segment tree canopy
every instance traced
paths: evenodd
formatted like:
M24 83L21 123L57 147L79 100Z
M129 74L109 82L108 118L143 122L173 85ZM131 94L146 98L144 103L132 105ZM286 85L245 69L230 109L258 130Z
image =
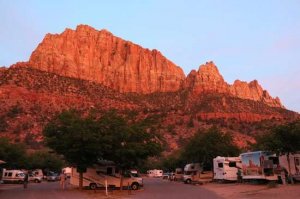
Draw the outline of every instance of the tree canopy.
M66 161L75 166L79 169L85 170L87 167L92 165L97 162L97 160L103 156L104 147L106 147L103 136L98 132L100 132L99 127L95 121L90 118L82 118L78 112L74 110L65 111L60 114L56 117L45 127L44 132L46 144L52 149L59 154L63 155Z
M45 127L44 132L46 144L56 152L63 155L68 162L78 168L82 179L82 174L86 168L96 163L101 159L113 161L122 169L126 169L135 167L150 156L154 156L159 154L161 150L161 146L159 141L155 134L148 133L146 126L143 122L130 123L123 117L119 115L114 111L109 111L98 117L97 115L93 114L84 117L76 111L72 110L68 111L64 111L56 117Z
M239 150L237 146L233 142L232 136L230 134L221 132L220 130L215 127L213 127L207 130L199 130L190 140L184 148L182 153L181 158L189 162L198 162L202 164L204 168L208 169L212 169L212 162L214 157L221 156L238 156Z
M6 138L0 138L0 159L5 161L6 163L5 167L8 168L14 169L19 168L25 168L26 164L26 153L25 146L21 144L18 144L10 143L8 139Z
M294 153L298 151L300 151L300 121L290 123L286 124L275 127L269 131L264 134L265 135L258 136L256 140L257 142L254 146L255 149L266 150L270 151L275 152L278 154L289 153Z

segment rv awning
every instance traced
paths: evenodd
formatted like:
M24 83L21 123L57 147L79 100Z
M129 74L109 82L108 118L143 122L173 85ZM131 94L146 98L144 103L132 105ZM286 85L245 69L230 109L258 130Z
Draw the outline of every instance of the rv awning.
M3 164L7 162L4 161L0 160L0 164Z

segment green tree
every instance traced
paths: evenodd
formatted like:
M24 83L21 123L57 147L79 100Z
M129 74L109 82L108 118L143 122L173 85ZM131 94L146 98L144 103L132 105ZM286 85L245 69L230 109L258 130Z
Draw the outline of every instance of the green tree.
M114 161L121 170L121 175L123 175L123 171L127 169L134 168L143 163L147 158L151 156L155 156L159 155L162 149L159 139L155 136L155 132L151 134L146 131L150 129L147 122L142 121L138 123L129 124L126 119L118 115L115 111L110 111L101 117L99 121L101 128L102 134L105 135L107 143L110 143L111 148L103 153L106 159ZM123 187L122 177L120 187Z
M16 144L10 143L8 139L6 138L0 138L0 159L5 161L6 163L6 168L16 169L17 168L25 168L26 156L26 151L24 145L20 144Z
M83 172L85 172L87 167L91 166L96 163L99 158L102 158L103 152L106 145L102 142L103 138L99 130L98 126L96 122L90 118L82 118L78 112L73 110L69 111L65 111L60 114L56 117L45 127L44 132L46 144L52 149L59 154L62 154L67 162L71 164L76 166L79 173L79 186L82 190L83 178Z
M289 155L300 151L300 121L296 121L296 122L289 123L284 125L279 125L263 135L256 138L257 143L254 147L255 149L266 150L274 152L279 155L284 154L288 157L287 158L289 174L291 174L290 162ZM291 180L293 180L292 177Z
M204 168L208 169L212 169L212 163L213 159L217 156L237 156L239 153L239 149L233 142L232 136L230 134L224 133L215 127L213 127L207 130L199 130L190 140L184 148L181 157L183 160L191 162L198 162L202 164Z
M27 155L27 161L26 168L29 169L38 169L56 171L60 171L64 164L64 163L61 157L60 158L57 154L51 153L49 153L49 151L44 150L42 151L37 151L33 153Z

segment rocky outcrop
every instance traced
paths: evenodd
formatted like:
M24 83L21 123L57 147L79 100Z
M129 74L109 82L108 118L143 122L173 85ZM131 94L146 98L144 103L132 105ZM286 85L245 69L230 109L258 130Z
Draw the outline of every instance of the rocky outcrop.
M220 74L216 66L213 62L206 62L206 64L200 66L197 72L193 70L187 77L183 84L183 88L190 90L196 96L200 94L207 93L222 93L226 94L243 99L247 99L262 102L272 107L277 107L284 108L280 101L278 97L272 98L267 91L262 88L256 80L252 81L249 83L238 80L235 81L233 85L230 85L224 81L223 77Z
M195 94L199 94L205 92L227 93L229 90L229 85L225 82L223 78L220 74L217 67L216 66L213 62L206 62L206 64L200 65L198 71L193 70L190 73L187 77L185 81L183 86L184 88L188 88L190 90Z
M96 82L120 92L133 92L145 94L157 92L172 92L177 91L181 88L190 90L194 97L204 93L222 93L243 99L247 99L262 102L272 107L279 107L284 108L279 99L271 97L265 89L264 91L256 80L249 83L237 80L231 85L225 82L216 65L212 62L208 62L200 66L198 71L193 70L186 78L181 68L177 66L162 55L159 51L155 50L144 49L140 46L124 40L115 36L106 30L99 31L86 25L78 25L76 30L66 29L62 34L47 34L43 40L32 54L28 62L19 62L12 67L24 66L68 77L71 77Z
M47 34L43 40L32 54L28 62L18 63L14 66L27 66L41 70L69 77L72 77L97 82L121 92L136 92L141 93L164 92L174 91L178 90L185 77L182 69L164 57L159 51L155 50L144 49L140 46L128 41L122 39L115 36L106 30L99 31L86 25L78 25L76 30L66 29L62 34Z

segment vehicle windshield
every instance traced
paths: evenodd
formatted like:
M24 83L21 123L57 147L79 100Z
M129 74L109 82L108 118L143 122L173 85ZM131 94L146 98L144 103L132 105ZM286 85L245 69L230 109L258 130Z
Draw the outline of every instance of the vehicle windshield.
M131 173L131 176L134 177L140 177L139 174L135 173Z

